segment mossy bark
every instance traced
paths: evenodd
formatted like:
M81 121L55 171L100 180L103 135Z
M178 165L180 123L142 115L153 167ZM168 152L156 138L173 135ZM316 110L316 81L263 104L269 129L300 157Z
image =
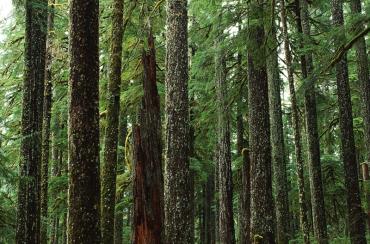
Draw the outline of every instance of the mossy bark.
M251 241L255 243L275 243L274 226L274 217L272 189L271 154L270 132L269 111L268 86L266 60L259 57L266 57L264 42L265 38L264 23L264 5L266 2L262 0L256 0L249 3L248 9L251 10L248 21L253 24L249 24L248 41L253 48L248 49L248 80L249 84L248 95L249 119L249 132L250 148L251 170L250 169L251 183Z
M167 19L166 48L166 101L165 103L166 117L165 170L165 223L166 243L171 244L186 244L191 243L191 213L192 213L190 201L191 197L189 159L189 115L188 92L188 28L187 0L167 0Z
M54 0L51 0L50 3L48 17L48 33L46 50L45 73L44 101L43 104L43 117L42 140L42 148L41 171L41 219L40 240L41 244L46 244L48 240L47 228L48 226L48 191L49 165L50 151L49 147L50 143L50 127L51 119L52 97L52 68L51 70L52 62L52 46L54 35L53 36L54 26Z
M362 103L362 109L364 129L365 160L370 164L370 80L369 65L366 45L365 38L361 37L354 45L356 51L357 71L358 80L360 81L361 85L362 95L361 93ZM352 14L356 17L362 13L361 6L361 0L351 0L351 10ZM370 200L365 204L367 204L368 226L370 231ZM364 27L362 24L360 25L356 25L356 32L360 32ZM370 196L367 196L369 200Z
M284 142L284 136L282 115L281 96L281 82L279 72L277 47L276 26L273 24L271 34L269 37L269 50L270 54L267 60L268 73L269 95L270 119L272 153L273 167L275 186L275 202L276 224L276 231L277 243L282 244L288 243L290 238L290 225L289 208L287 174L286 160Z
M110 55L110 61L107 106L107 124L105 132L105 140L104 153L101 188L102 192L101 228L103 244L112 244L114 241L115 224L114 219L115 213L116 191L117 152L118 140L119 130L118 132L119 122L120 104L122 57L123 24L123 0L114 0L113 4L112 27Z
M220 243L225 244L231 244L235 243L234 223L233 216L233 187L232 182L231 159L230 130L230 113L227 102L227 89L226 77L227 79L226 67L225 52L221 46L220 40L216 40L215 74L218 111L218 149L219 147L218 156L218 175L215 177L218 177L219 203L219 231Z
M295 150L296 162L296 172L297 176L299 197L300 215L300 224L304 239L304 243L309 243L309 224L307 214L308 210L306 202L305 184L304 175L304 163L302 149L301 132L299 112L298 107L295 89L294 78L294 70L292 62L292 57L288 32L287 22L287 18L285 6L285 0L281 0L280 3L281 9L280 14L282 23L283 39L284 45L285 59L287 70L291 105L292 113L291 113L293 129Z
M69 87L70 91L69 110L69 170L68 223L68 243L92 244L101 242L100 221L100 199L99 144L99 58L98 50L99 40L99 5L98 0L72 0L70 4L70 76Z
M308 148L308 160L309 176L311 195L312 217L313 223L313 227L316 241L321 244L325 244L328 243L324 198L321 170L320 151L320 144L318 130L316 104L316 94L314 82L315 81L307 80L307 86L304 92L304 103L306 119L306 124ZM310 36L310 27L308 5L308 0L299 0L299 10L300 22L299 31L305 36L304 40L309 40ZM303 79L307 79L311 77L313 73L313 60L312 53L309 52L301 57L301 66ZM301 46L302 47L309 43L302 41Z
M21 134L22 138L21 143L19 173L16 237L16 243L40 243L40 222L41 168L42 134L43 102L43 98L45 75L46 34L47 32L47 0L40 0L37 6L32 0L26 0L25 3L25 51L24 55L25 59L25 65L23 87L22 114L21 123Z
M336 65L336 73L337 89L339 109L339 117L341 137L341 147L345 170L345 185L347 192L347 204L349 224L349 232L351 243L362 244L367 243L364 216L361 203L359 184L358 165L356 155L356 151L353 127L352 107L348 70L347 55L345 54ZM335 27L344 27L343 4L342 0L332 0L332 22ZM338 33L334 38L335 49L336 48L340 47L345 39L343 32Z

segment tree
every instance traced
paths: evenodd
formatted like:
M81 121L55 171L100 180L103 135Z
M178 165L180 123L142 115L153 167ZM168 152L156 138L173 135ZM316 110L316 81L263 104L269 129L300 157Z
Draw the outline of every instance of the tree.
M23 86L22 117L21 120L21 134L22 138L21 143L19 173L18 199L17 214L16 243L40 243L40 224L41 170L42 131L43 107L43 100L45 69L46 39L47 27L47 0L41 0L36 4L30 0L26 0L25 3L26 14L25 19L26 24L25 33L25 49L24 56L25 64Z
M139 125L134 126L134 161L135 166L134 187L134 224L133 243L141 244L145 243L162 244L164 239L163 226L164 215L163 194L162 157L160 107L160 101L157 89L155 48L152 34L150 31L148 39L148 51L143 51L142 61L144 72L143 81L144 95L139 115Z
M271 132L272 158L273 162L276 197L275 200L276 223L277 227L277 243L288 243L290 234L289 213L288 187L287 176L286 160L285 155L283 123L282 116L281 97L280 93L281 83L279 71L277 44L276 29L275 23L272 27L270 38L270 46L269 50L270 54L267 60L268 75L269 97L270 118ZM272 7L275 12L275 6Z
M365 158L367 162L370 162L370 88L369 67L367 51L366 43L364 37L361 37L354 45L356 51L357 71L358 80L360 81L361 85L362 95L361 93L362 103L362 111L364 123L364 140L365 150L367 154ZM362 13L361 8L361 0L351 0L351 11L354 16L358 15ZM370 203L368 200L367 204L368 212L368 227L370 230ZM356 32L360 32L364 28L364 24L356 25Z
M231 157L230 134L230 114L227 102L227 85L226 80L227 76L226 69L225 52L220 44L222 36L220 32L215 44L216 53L215 62L215 72L216 88L218 108L218 143L218 162L217 160L218 168L218 176L219 204L219 233L220 243L229 244L235 243L233 211L232 201L233 201L232 173L231 168Z
M256 0L249 3L250 14L248 19L249 23L248 42L250 46L248 54L248 78L249 86L248 95L249 117L249 133L250 147L251 169L250 173L251 179L251 239L257 243L275 243L274 228L273 224L274 218L272 190L271 153L270 134L268 88L266 60L257 58L266 56L264 44L265 35L263 19L264 13L264 5L265 1Z
M314 233L317 241L324 244L328 242L325 211L324 196L323 191L321 170L320 153L320 144L318 130L316 104L316 93L314 83L310 81L304 92L304 103L306 119L306 124L308 148L308 164L309 168L311 196L312 214ZM299 32L303 33L306 39L310 37L310 26L308 8L308 0L299 0L298 8L300 9L300 28L298 25ZM307 53L301 57L301 66L303 79L307 79L309 75L312 75L313 71L313 62L312 53ZM308 46L311 43L303 42L302 47Z
M52 97L52 72L51 68L52 64L52 43L54 28L54 5L55 1L51 0L49 9L48 18L48 33L46 50L45 73L44 97L43 108L43 117L42 140L42 147L41 170L41 227L40 240L42 244L47 244L47 231L48 209L48 173L50 152L50 127L51 119Z
M70 18L71 22L70 33L70 79L69 84L70 88L69 113L69 183L68 218L68 243L100 243L100 191L99 166L99 91L98 83L99 81L99 57L98 53L99 37L98 33L99 27L99 7L98 0L72 0L70 7Z
M121 79L122 61L123 20L123 0L114 0L113 4L112 27L110 55L110 65L108 91L107 116L107 125L105 135L104 160L103 164L102 181L101 187L102 193L102 208L101 219L102 243L109 244L114 243L114 234L115 230L114 225L116 190L117 153L119 120L120 106Z
M189 134L189 116L187 83L188 81L188 36L187 27L188 21L186 0L167 0L167 23L166 46L166 85L165 89L166 95L165 109L166 117L166 130L165 157L166 163L165 168L165 234L167 243L190 243L188 238L191 238L191 224L190 193L189 185L190 177L188 148Z
M363 213L361 205L360 193L358 179L358 168L353 128L352 108L350 91L347 58L345 54L336 65L336 76L339 112L339 117L341 136L341 147L345 170L345 184L347 192L347 204L349 223L349 232L351 240L351 243L367 243L365 235L366 231ZM342 0L332 0L332 22L335 27L343 27L344 23L343 10L343 4ZM340 46L345 37L342 31L334 36L334 44L336 48Z
M307 214L308 210L306 205L304 173L304 162L303 158L301 136L300 125L300 121L294 82L294 69L292 63L292 56L290 46L290 42L288 33L287 18L285 4L285 0L280 0L281 9L280 13L282 25L283 40L284 44L285 61L287 69L290 96L292 115L291 113L294 135L294 140L296 161L297 169L296 169L298 185L299 196L300 214L300 221L301 229L303 233L305 243L309 243L309 226Z

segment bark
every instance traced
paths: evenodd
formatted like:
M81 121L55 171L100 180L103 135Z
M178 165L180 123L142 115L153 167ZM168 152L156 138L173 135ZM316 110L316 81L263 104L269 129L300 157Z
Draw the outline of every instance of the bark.
M22 114L21 123L21 134L22 138L21 143L19 173L17 217L16 236L16 243L40 243L40 199L41 159L42 135L43 100L45 69L46 39L47 27L47 0L40 0L37 6L30 0L25 0L25 7L26 13L25 20L26 24L25 31L25 65L23 87Z
M41 172L41 225L40 240L41 244L46 244L48 240L47 230L48 222L48 177L49 160L50 154L49 150L50 140L50 127L51 119L52 97L52 72L51 68L52 64L52 46L54 35L53 36L54 28L54 6L55 0L51 0L49 9L48 18L48 33L46 50L45 71L45 80L44 93L43 112L42 145Z
M160 101L157 89L156 80L156 64L154 42L151 32L148 39L149 50L143 53L142 60L144 71L143 83L144 95L139 115L139 125L134 126L134 162L135 166L134 185L134 224L133 243L138 244L162 244L164 235L162 234L164 214L163 199L163 189L161 132L160 109Z
M365 223L361 204L359 184L358 167L353 129L353 123L351 97L349 82L347 56L344 54L340 61L336 65L336 73L337 89L339 109L339 117L341 137L341 141L342 157L344 162L345 172L345 184L347 192L347 204L349 223L349 231L351 242L356 244L367 243L365 235ZM335 27L344 27L343 4L342 0L332 0L332 22ZM334 42L335 47L339 47L346 36L342 33L335 35Z
M98 47L99 37L98 31L99 29L99 7L98 0L72 0L70 7L70 18L71 22L70 31L70 80L69 85L70 89L69 126L69 169L68 226L68 243L87 243L92 244L101 242L100 223L100 201L99 156L99 63Z
M166 161L165 180L165 222L166 242L169 244L186 244L191 243L191 217L190 190L189 149L188 145L189 139L189 112L187 84L188 80L188 38L187 26L188 22L187 9L187 1L167 0L167 23L166 46L166 100L165 104L166 110L166 144L165 157Z
M292 63L292 56L290 48L290 43L288 34L287 19L286 11L285 6L285 0L280 1L281 8L280 14L282 23L282 27L284 47L285 59L287 69L290 97L291 107L292 113L291 113L293 129L296 160L297 176L299 197L300 215L300 223L305 243L309 243L309 226L307 214L308 211L306 203L306 198L304 178L304 162L303 158L301 137L299 112L298 108L296 95L295 91L294 76L294 69Z
M102 207L101 220L102 244L110 244L114 242L114 235L115 229L114 224L116 192L116 182L117 160L118 132L119 122L121 81L122 59L123 22L123 0L113 0L112 30L111 37L112 38L110 52L110 63L108 89L107 116L107 124L105 134L105 138L104 157L101 188L102 192Z
M220 243L227 244L231 244L235 243L233 211L233 189L232 182L231 159L230 136L230 112L228 107L227 100L226 68L226 64L224 51L220 46L219 41L216 45L217 54L215 60L215 71L216 87L218 110L218 144L219 148L218 157L218 172L219 208L219 231Z
M248 140L245 139L244 136L245 131L242 110L242 104L244 96L248 92L243 92L239 96L237 104L237 148L238 152L243 158L243 164L241 170L241 187L239 195L239 243L243 244L249 242L250 238L250 165L248 144ZM241 54L238 58L239 71L240 79L242 79L241 70Z
M272 190L270 129L269 116L268 85L267 77L266 60L260 57L266 57L265 48L263 44L265 37L263 22L264 10L264 1L252 1L249 5L250 12L249 21L254 23L249 26L248 41L253 48L250 49L248 55L248 75L249 87L248 91L250 152L251 166L250 174L251 178L251 239L256 243L275 243L274 230L274 216Z
M115 216L115 232L114 243L117 244L122 244L123 239L122 237L123 225L124 227L123 220L123 210L122 208L120 209L116 209ZM125 146L125 142L127 134L127 115L126 117L125 112L122 108L121 110L120 119L119 130L119 134L118 145L122 148L126 147ZM125 156L124 149L120 150L119 149L118 156L117 169L120 170L125 171L124 166ZM117 190L116 201L116 205L122 202L124 197L124 192L123 190L119 190L118 192Z
M310 178L311 199L312 211L313 227L316 240L318 243L323 244L328 243L324 198L321 173L320 150L317 121L316 100L316 94L314 84L313 82L309 82L304 92L304 103L306 115L307 140L308 142L308 156L309 154L308 162ZM308 38L310 37L310 27L308 9L308 4L307 0L300 0L299 2L302 34ZM309 75L311 75L313 71L313 62L312 53L307 53L301 58L301 62L303 79L307 79ZM305 45L306 43L301 44Z
M270 54L268 58L268 73L269 95L270 119L271 134L272 154L272 159L273 163L276 197L275 195L276 228L277 234L276 232L277 243L281 244L288 243L290 238L289 208L287 174L285 155L283 126L281 101L280 92L281 82L279 74L278 57L277 49L275 48L277 44L276 33L276 26L272 25L272 32L270 39L272 49L270 49Z
M364 123L364 139L365 157L365 161L370 162L370 77L367 50L365 39L363 36L354 45L356 51L357 71L358 80L360 81L361 85L362 95L361 93L362 103L362 111ZM351 0L351 11L353 15L357 15L361 14L361 0ZM370 231L370 195L366 195L366 200L368 220L368 227ZM361 32L365 27L361 24L362 25L356 25L356 32Z
M206 185L205 196L206 201L208 206L205 210L205 231L206 229L205 236L205 243L208 244L214 244L215 242L215 215L214 208L212 207L214 203L214 176L213 171L208 177Z
M218 162L219 152L218 154L219 148L217 143L216 145L214 157L215 168L214 169L214 177L215 197L215 220L214 218L215 224L215 243L219 243L220 242L219 227L219 182L219 177L217 177L219 173L219 166Z

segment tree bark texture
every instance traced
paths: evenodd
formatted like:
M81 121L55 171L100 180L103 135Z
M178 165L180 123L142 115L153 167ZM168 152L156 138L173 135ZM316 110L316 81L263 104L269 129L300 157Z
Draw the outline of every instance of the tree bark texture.
M125 112L126 111L121 108L120 116L119 131L118 144L121 149L122 147L122 149L118 151L118 155L117 170L120 171L124 171L125 154L124 152L125 142L127 135L127 117ZM115 222L114 226L115 228L115 232L114 243L117 244L122 244L123 239L122 234L124 224L123 221L123 208L118 208L115 212ZM116 205L122 202L124 197L124 193L123 189L118 189L116 197Z
M316 100L316 95L314 82L308 81L308 85L304 92L304 103L306 115L306 123L308 147L308 160L311 195L312 215L314 232L316 240L319 244L324 244L328 243L327 229L326 225L325 208L322 181L320 155L320 146L317 121ZM307 0L300 0L299 3L300 10L301 28L303 34L306 38L310 38L310 28L308 6ZM302 62L301 61L303 79L307 79L313 73L313 62L312 53L307 53L301 58ZM304 46L306 43L302 43Z
M160 101L157 89L156 80L156 64L154 42L151 32L148 39L149 50L143 53L142 60L144 71L143 83L144 91L144 95L139 115L139 125L134 126L134 162L135 166L134 185L134 224L133 243L138 244L162 244L164 236L162 232L164 217L162 161L160 106Z
M219 188L218 186L219 194L219 227L220 243L225 244L230 244L235 243L233 211L233 187L232 182L231 159L230 132L230 113L227 102L227 80L225 53L218 40L216 44L215 71L216 88L218 109L218 144L219 148L218 155L218 180Z
M370 77L367 50L365 39L366 38L362 37L356 42L354 46L356 51L357 71L358 79L360 81L362 94L361 93L362 103L362 109L364 125L364 130L365 160L370 164ZM361 0L351 0L351 8L352 14L356 16L362 14L361 5ZM366 200L367 210L368 228L370 231L370 196L367 192ZM364 27L362 24L360 25L356 25L356 31L360 32Z
M370 82L368 57L366 43L364 37L361 37L354 45L356 51L357 71L358 80L360 81L361 85L362 94L361 94L363 110L364 128L365 160L370 163ZM358 15L362 13L361 8L361 0L351 0L351 11L353 15ZM356 32L359 32L363 30L364 26L362 25L356 25ZM369 229L370 227L370 221L369 223Z
M306 199L304 173L304 162L303 158L301 137L299 112L298 108L296 95L295 91L294 76L294 69L292 63L292 56L290 48L290 44L288 32L287 22L287 18L285 6L285 0L280 0L280 14L282 23L283 41L284 43L285 61L287 69L290 97L292 113L292 119L294 138L295 151L296 161L296 170L297 176L299 197L300 215L300 223L305 243L309 243L309 226L307 214L308 210L306 203Z
M242 167L240 171L241 181L241 188L239 194L239 243L243 244L249 242L250 238L250 161L248 145L248 139L244 139L244 134L249 128L245 129L243 117L242 104L244 99L248 102L247 95L248 92L242 91L238 98L237 105L236 103L237 109L236 125L237 127L237 151L242 157L243 162ZM238 60L238 64L239 68L238 73L241 81L242 78L242 73L241 66L242 58L239 54Z
M166 242L169 244L187 244L191 242L191 217L190 190L189 149L188 145L189 139L189 116L188 93L188 33L187 28L188 20L186 0L167 0L167 23L166 46L166 100L165 104L166 116L166 133L165 158L166 162L165 177L165 222Z
M248 76L249 86L248 95L249 117L249 132L250 148L251 168L250 173L251 179L251 238L254 243L275 243L274 228L274 216L272 190L270 129L269 114L268 85L266 63L266 59L260 59L260 57L265 57L265 48L263 44L265 37L263 22L264 10L264 1L260 0L256 0L249 3L250 14L248 20L254 24L249 26L248 41L252 46L248 53Z
M54 6L55 0L51 0L50 3L48 15L48 33L46 50L45 71L45 82L44 91L43 112L42 145L41 173L41 217L40 240L41 244L46 244L48 240L47 230L48 222L48 182L49 174L48 170L49 166L50 148L50 127L51 119L52 97L52 54L52 46L54 35L53 36L54 26Z
M287 175L284 141L284 136L282 115L281 98L280 94L281 82L279 72L278 59L278 55L276 47L277 43L276 32L276 26L273 24L270 39L270 54L267 60L268 64L269 102L270 112L271 139L273 167L275 186L275 196L276 228L277 234L276 232L277 243L282 244L288 243L290 238L289 207Z
M69 112L69 169L68 226L68 243L92 244L101 242L100 221L100 199L99 144L99 59L98 51L99 39L99 5L98 0L72 0L70 4L70 55L71 59L70 64L70 76L69 87L70 91Z
M117 160L117 146L118 146L120 102L122 59L123 22L123 0L113 0L112 31L111 36L110 63L108 89L107 116L107 124L105 134L105 139L104 156L101 188L102 192L102 206L101 221L102 243L105 244L112 244L114 241L114 234L115 230L114 225L116 195L116 182Z
M16 243L40 243L40 223L41 163L42 141L43 98L45 75L45 64L47 25L47 0L40 0L37 6L32 0L25 0L25 7L26 12L25 21L25 65L23 87L22 114L21 121L21 132L22 138L21 143L19 173L17 217L16 236Z
M344 162L345 172L345 184L347 192L347 204L349 223L349 231L351 242L358 244L367 243L364 217L363 211L361 206L361 202L359 184L358 167L353 129L353 123L351 97L349 82L347 57L345 54L336 65L336 71L337 89L339 109L339 117L341 137L341 141L342 157ZM332 22L335 27L344 27L343 4L342 0L332 0ZM335 48L340 47L346 36L343 33L337 34L334 39Z

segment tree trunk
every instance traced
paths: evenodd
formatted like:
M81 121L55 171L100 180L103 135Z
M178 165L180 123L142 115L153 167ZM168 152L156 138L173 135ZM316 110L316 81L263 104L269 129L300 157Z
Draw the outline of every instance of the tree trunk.
M264 5L265 1L258 0L249 3L250 14L248 20L254 24L249 26L248 41L253 48L248 52L248 75L249 87L248 91L249 121L249 133L250 147L251 169L250 173L251 179L251 238L254 243L275 243L274 232L274 216L272 192L271 157L270 131L269 114L268 87L266 64L266 60L259 57L265 57L265 48L263 44L265 39L264 26L263 27Z
M232 182L231 159L230 136L230 114L227 102L226 66L225 55L218 41L216 44L215 73L217 98L218 102L218 147L219 145L218 168L219 200L219 227L220 243L225 244L235 244L233 212L233 187Z
M122 244L123 240L122 236L123 226L123 209L121 208L115 212L115 232L114 243L117 244ZM122 148L126 147L125 146L125 142L127 134L127 117L124 110L121 108L119 131L118 145ZM120 170L125 171L124 166L125 156L124 149L120 150L119 149L118 156L117 169ZM121 190L117 192L115 203L116 201L116 205L122 202L124 197L124 192L125 191Z
M25 7L26 13L25 20L26 24L25 29L25 65L23 87L22 116L21 121L21 134L22 138L21 143L19 173L18 200L16 236L16 243L40 243L40 205L41 185L40 187L41 173L42 127L43 109L43 100L45 69L46 39L47 27L47 0L40 0L37 6L30 0L25 0Z
M119 132L118 130L119 124L121 80L122 58L123 23L123 0L114 0L113 3L112 30L111 38L112 37L110 52L110 63L108 89L107 116L107 124L105 134L105 138L104 157L101 188L102 192L102 207L101 220L102 244L112 244L114 241L114 224L116 191L117 152L118 138Z
M308 210L306 203L306 198L304 178L304 164L301 139L300 122L299 114L296 95L295 91L294 76L294 69L292 63L292 56L290 48L289 36L288 35L287 18L285 6L285 0L281 0L280 3L281 6L280 13L282 24L282 30L283 34L284 46L285 59L287 70L291 104L292 114L292 119L294 138L295 151L296 157L298 188L299 195L300 217L300 223L305 243L309 243L309 225L307 215Z
M272 156L274 170L275 189L276 193L275 202L277 239L277 243L282 244L288 243L290 238L290 231L289 204L287 182L287 174L284 141L281 100L280 93L281 83L279 73L277 46L276 31L276 26L272 25L273 30L270 39L271 46L270 50L270 54L268 58L268 73L269 95L270 118L271 132Z
M239 195L239 243L244 244L249 242L250 238L250 161L248 145L248 141L244 137L244 132L248 130L248 127L245 131L242 111L242 104L243 100L248 92L243 91L239 96L237 103L237 116L236 120L237 126L237 150L239 154L243 157L243 164L240 172L241 174L241 187ZM242 79L241 68L241 55L239 55L238 60L238 64L239 68L238 73L240 80ZM245 100L248 101L248 99Z
M100 229L100 190L99 167L99 64L98 46L99 38L98 32L99 28L99 7L98 0L72 0L70 6L70 18L71 22L70 31L70 53L71 57L70 66L70 80L69 84L70 88L69 129L69 170L68 225L68 243L87 243L91 244L96 243L100 243L101 238Z
M368 58L366 45L365 38L361 37L354 45L356 51L357 71L358 79L361 84L362 95L361 93L362 103L362 109L364 124L364 129L365 161L370 162L370 78ZM362 13L361 8L361 0L351 0L351 9L353 15L359 15ZM370 231L370 201L367 199L370 199L370 196L366 196L367 201L366 204L367 205L368 225ZM365 27L361 24L362 25L356 25L356 31L359 32Z
M342 157L344 162L345 172L345 184L347 192L347 204L349 223L349 232L352 243L360 244L367 243L365 235L366 231L362 208L361 205L358 171L358 166L356 156L356 152L353 129L353 124L352 109L348 71L347 56L344 55L336 65L336 71L337 89L339 109L339 117L341 136L341 141ZM332 22L335 27L344 27L343 8L343 4L342 0L332 0ZM346 37L342 32L334 37L334 42L335 48L340 47Z
M150 32L148 40L149 49L148 53L144 51L142 58L144 73L143 81L144 95L139 115L139 125L134 126L134 163L135 167L134 184L134 229L133 244L145 244L147 243L158 244L162 244L164 236L162 232L164 215L163 198L163 189L161 132L160 109L160 101L157 89L156 80L156 63L154 41L152 34Z
M315 237L318 243L323 244L328 243L324 198L321 173L320 150L317 121L316 100L316 95L314 83L313 81L306 81L308 84L304 93L304 103L306 115L306 122L308 146L308 156L309 154L308 162L310 178L311 200L313 225ZM306 38L310 38L310 26L307 0L300 0L299 4L300 10L301 27L300 29ZM313 73L313 64L312 53L307 53L301 58L301 62L303 79L307 79ZM305 43L301 44L305 46Z
M48 177L49 159L50 155L49 151L50 139L50 125L51 119L52 97L52 54L52 44L54 36L53 34L54 30L54 6L55 0L51 0L49 9L48 18L48 33L46 50L45 71L44 101L43 104L43 117L42 140L42 147L41 170L41 225L40 240L41 244L46 244L48 240L47 230L48 222Z
M166 243L171 244L191 243L191 222L190 185L189 155L188 151L189 131L188 84L188 38L187 26L188 22L187 7L187 1L167 0L167 20L166 51L166 126L166 144L165 157L166 161L165 180L165 221Z

